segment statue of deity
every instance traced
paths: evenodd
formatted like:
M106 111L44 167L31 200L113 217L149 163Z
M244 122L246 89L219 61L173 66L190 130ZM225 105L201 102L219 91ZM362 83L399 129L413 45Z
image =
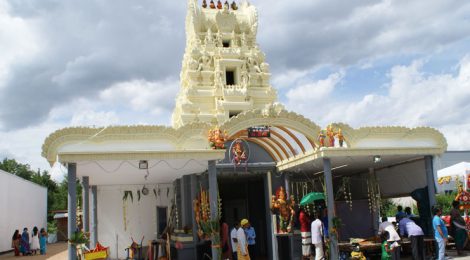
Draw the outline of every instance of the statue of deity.
M247 157L245 149L243 146L242 142L239 139L237 142L236 140L232 147L233 162L235 165L239 165L242 163L247 161Z
M339 146L342 147L343 147L344 141L345 139L341 129L338 129L338 133L337 131L336 136L338 138Z
M325 138L326 140L325 130L320 130L318 136L319 146L321 147L325 147Z
M216 7L213 0L211 0L210 3L210 7L211 9L215 9Z
M232 11L233 10L237 10L238 8L237 4L236 4L234 0L231 4Z
M203 8L207 8L207 4L206 0L203 0L202 5Z
M334 147L335 145L335 138L334 138L336 134L334 131L333 126L330 124L331 125L327 126L327 132L326 134L328 138L329 146L330 147Z
M225 143L227 136L227 135L226 131L223 131L218 128L214 128L216 129L209 130L208 136L208 140L212 149L225 149Z
M222 9L222 4L220 0L218 0L217 3L217 9Z
M291 195L288 201L287 196L284 187L281 186L277 189L276 194L272 196L271 206L271 210L274 214L278 214L279 218L278 229L279 233L289 233L292 231L292 227L294 222L295 213L294 208L295 204L294 197Z

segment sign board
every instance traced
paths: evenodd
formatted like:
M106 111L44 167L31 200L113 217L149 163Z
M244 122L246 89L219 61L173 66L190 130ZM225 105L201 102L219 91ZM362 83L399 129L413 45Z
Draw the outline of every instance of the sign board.
M251 138L266 137L270 137L270 130L269 126L255 126L257 127L252 127L248 128L248 137Z

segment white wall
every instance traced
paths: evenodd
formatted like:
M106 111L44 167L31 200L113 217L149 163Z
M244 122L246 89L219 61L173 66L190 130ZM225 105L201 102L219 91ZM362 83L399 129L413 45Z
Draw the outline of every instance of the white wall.
M138 202L137 191L142 189L143 185L124 185L102 186L97 186L98 230L98 240L103 246L110 247L110 257L113 259L125 259L126 255L125 249L131 244L131 236L139 244L144 235L144 245L147 245L148 241L156 238L156 206L168 206L174 196L172 186L168 184L150 184L145 186L149 189L149 194L145 196L141 194L141 198ZM124 190L132 190L134 202L128 199L126 212L127 230L124 230L123 203ZM160 195L155 197L153 190L154 188L158 191L160 188ZM171 189L167 197L167 188Z
M47 188L38 185L6 172L0 170L0 234L2 238L0 241L0 252L11 250L11 238L16 228L22 232L23 228L27 227L30 232L34 226L40 228L47 228Z

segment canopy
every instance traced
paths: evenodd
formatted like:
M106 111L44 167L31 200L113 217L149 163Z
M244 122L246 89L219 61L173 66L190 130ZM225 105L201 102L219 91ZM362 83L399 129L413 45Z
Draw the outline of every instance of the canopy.
M304 205L312 203L317 200L324 200L325 198L324 194L319 192L311 192L304 196L300 202L300 205Z

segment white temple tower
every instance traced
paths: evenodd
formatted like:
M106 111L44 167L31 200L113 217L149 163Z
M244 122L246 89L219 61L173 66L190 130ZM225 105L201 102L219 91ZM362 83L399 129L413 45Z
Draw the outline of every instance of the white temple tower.
M215 8L211 8L211 2L198 7L197 0L188 0L188 10L186 20L186 47L180 76L181 87L176 99L176 105L172 117L173 127L177 128L192 122L203 122L219 124L243 111L254 109L263 109L273 104L277 99L277 92L272 87L269 82L270 77L269 66L265 61L265 55L259 48L256 42L256 38L258 22L257 10L254 6L245 1L238 6L234 3L230 4L223 4L217 8L217 1L215 1Z

